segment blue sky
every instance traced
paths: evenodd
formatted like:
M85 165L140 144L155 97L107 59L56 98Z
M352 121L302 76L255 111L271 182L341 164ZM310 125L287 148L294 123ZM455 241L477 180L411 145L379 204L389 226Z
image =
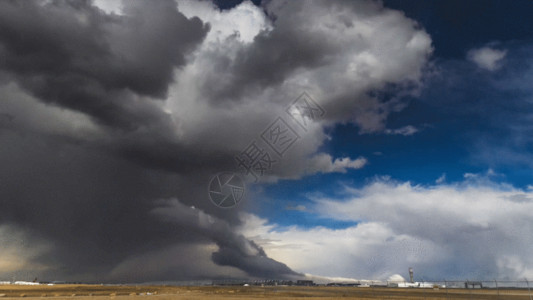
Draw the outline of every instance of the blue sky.
M509 2L505 1L485 1L477 0L465 2L456 0L448 1L403 1L392 0L384 2L385 6L400 10L418 22L431 34L435 49L435 58L449 59L453 58L462 59L469 49L491 42L527 41L531 39L532 30L530 17L528 18L531 4L529 1L521 0Z

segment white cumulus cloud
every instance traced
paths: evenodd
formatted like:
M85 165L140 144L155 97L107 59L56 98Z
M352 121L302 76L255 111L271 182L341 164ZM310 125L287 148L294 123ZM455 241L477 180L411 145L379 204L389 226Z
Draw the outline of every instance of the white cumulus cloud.
M494 71L501 67L501 61L506 55L507 51L503 50L494 49L489 47L481 47L483 48L474 49L470 50L467 55L467 58L476 64L480 68L485 69L490 71Z
M411 86L420 86L423 72L432 49L430 36L413 21L400 12L386 8L379 2L363 1L354 3L317 1L307 3L272 1L261 9L246 1L232 9L221 11L209 2L178 1L178 8L188 17L197 17L210 24L211 28L204 41L190 57L188 64L176 72L176 82L171 88L165 107L174 120L179 143L196 148L211 149L234 154L241 151L254 140L259 140L260 133L278 117L287 117L285 110L290 103L304 91L310 94L325 111L324 117L309 125L305 132L294 123L301 137L263 179L269 181L281 178L297 178L318 172L343 172L364 167L366 159L334 158L317 151L327 138L323 128L339 122L351 122L357 124L361 132L385 131L385 121L389 113L403 106L398 99L385 102L369 94L393 83L400 89L399 94L408 94ZM406 127L396 133L409 135L416 132L416 128Z
M506 278L513 279L533 276L533 259L530 254L530 247L533 242L533 192L491 182L466 179L461 183L426 186L413 185L408 182L396 182L389 179L379 179L361 188L346 188L348 196L340 198L318 198L313 212L324 218L356 222L356 225L341 229L318 227L305 228L296 226L281 228L252 215L246 215L242 232L257 241L271 257L284 262L297 271L325 276L384 279L395 274L406 274L409 267L415 268L415 279L425 279Z

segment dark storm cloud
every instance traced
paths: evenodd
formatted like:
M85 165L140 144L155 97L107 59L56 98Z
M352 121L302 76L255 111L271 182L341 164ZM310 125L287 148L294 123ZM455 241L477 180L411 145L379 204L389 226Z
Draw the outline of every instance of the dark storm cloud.
M280 111L278 100L296 97L283 84L289 80L299 83L307 80L324 95L328 114L334 119L336 110L347 114L353 106L350 95L358 95L392 78L401 81L408 74L416 74L425 59L416 60L427 46L415 42L412 51L404 47L415 31L402 15L389 15L400 30L400 51L392 50L392 62L382 62L381 45L391 43L388 37L361 39L357 30L346 40L343 32L351 27L349 20L360 17L347 9L347 21L336 16L313 27L316 18L327 18L329 3L315 2L307 7L293 1L269 9L275 21L273 29L263 31L249 43L223 38L215 41L218 33L198 18L186 18L176 7L174 1L124 1L123 14L107 14L87 1L75 1L0 1L0 206L0 227L6 224L48 243L39 254L28 258L31 263L47 266L37 274L44 280L122 281L126 280L169 280L247 275L272 278L300 276L284 264L268 258L262 248L234 231L241 222L238 213L253 201L242 201L236 209L223 210L211 204L207 195L208 181L218 172L236 170L234 156L261 133ZM326 136L318 125L294 150L294 155L286 158L273 178L290 169L292 179L307 173L308 157L317 152ZM339 168L331 156L321 155L314 172L329 172ZM373 17L369 21L382 32L388 32L388 22ZM228 106L214 105L215 99L228 98L240 100ZM380 16L380 6L373 1L367 10L371 16ZM378 58L363 56L347 71L354 56L376 52ZM157 199L179 199L175 206L153 202ZM369 71L383 68L389 70L376 80ZM147 275L136 276L141 266L152 269ZM174 213L166 223L161 210ZM311 70L316 78L295 75ZM258 92L254 97L242 97L249 89ZM352 87L366 78L372 79L357 89ZM334 103L328 107L328 99L349 104ZM365 45L375 41L379 42L375 48ZM210 263L193 261L202 257ZM371 102L367 112L377 107ZM222 16L220 11L214 10L215 17ZM344 3L336 11L344 12Z
M70 143L47 136L36 136L30 133L23 134L10 131L0 134L3 147L0 148L0 180L1 184L0 195L0 224L18 226L28 230L30 236L46 240L52 245L48 250L33 258L31 263L49 266L47 270L29 274L27 280L37 276L43 280L119 281L129 278L148 280L191 280L189 269L194 267L185 252L177 252L172 256L152 261L153 264L167 265L167 260L189 263L188 268L169 270L166 277L156 271L150 276L132 276L138 263L119 276L111 276L112 271L125 260L141 256L159 249L167 249L178 243L194 246L213 242L220 247L219 252L204 258L222 266L228 265L239 268L253 276L279 277L295 273L286 266L267 257L263 251L252 242L232 232L232 227L237 221L236 210L221 210L210 204L206 194L206 183L209 178L209 171L189 171L185 176L147 169L143 166L114 156L112 152L91 145ZM186 204L162 207L153 200L177 195ZM163 222L160 215L148 214L155 206L167 214L175 214L178 218L171 220L178 225ZM219 272L214 264L205 270L198 271L204 279ZM212 215L190 208L191 204L203 208ZM208 219L218 220L213 226L206 226Z
M206 185L211 175L234 164L226 148L197 148L182 144L174 134L173 119L155 102L166 97L175 70L186 63L185 58L204 38L210 27L196 18L187 19L177 9L174 1L126 1L123 15L106 14L87 1L54 1L48 2L0 1L0 72L2 76L1 94L0 111L0 202L0 224L21 228L31 240L47 241L38 255L26 258L32 264L46 267L25 276L31 279L38 276L43 280L119 281L126 280L181 280L222 276L227 265L242 269L251 275L276 277L295 273L286 266L267 257L257 245L232 232L232 226L239 222L235 211L223 211L212 205L207 197ZM222 233L215 228L205 228L190 220L171 226L148 212L154 208L154 199L178 197L184 205L180 208L187 213L191 204L202 208L225 225ZM220 246L219 252L204 258L215 263L207 264L193 276L185 267L139 276L130 275L142 263L135 259L161 249L169 256L150 261L159 266L166 265L168 259L193 267L188 255L197 247L211 243ZM244 252L243 244L256 250L255 254ZM174 254L172 249L187 249ZM188 245L181 248L175 244Z
M232 236L230 224L237 222L234 212L223 212L209 205L205 188L209 175L231 161L219 148L201 151L183 146L173 137L170 117L151 101L155 98L165 98L176 67L184 65L186 55L204 39L209 27L197 18L187 19L178 11L173 1L125 1L124 15L109 15L93 6L90 1L54 1L47 3L23 1L1 1L0 6L0 67L3 83L16 82L20 89L3 86L3 102L0 108L16 113L0 113L0 138L3 145L0 150L0 198L1 204L0 223L18 226L50 243L44 252L31 259L32 263L47 266L39 275L45 280L121 280L129 276L109 277L110 272L125 259L178 243L194 245L214 242L227 251L244 255L238 243L251 243L240 236ZM170 227L148 213L153 207L153 199L176 196L189 205L208 206L207 210L226 218L225 234L219 237L209 229L197 230L194 223ZM90 134L55 132L60 127L78 119L84 122L80 115L67 116L63 111L38 106L35 100L80 112L105 126ZM293 273L287 266L269 259L262 251L259 262L244 264L223 259L221 264L250 269L249 273L255 275ZM158 274L143 279L187 279L187 270L174 270L165 278ZM46 123L55 124L52 129L39 126ZM208 278L210 269L199 272ZM29 101L24 92L34 96ZM35 109L46 109L36 115ZM188 261L177 253L179 260Z
M182 174L188 174L196 172L217 172L217 169L230 169L235 168L231 155L235 153L222 148L216 149L193 149L182 145L173 141L169 141L164 137L154 137L147 135L135 135L124 140L117 144L112 145L114 151L117 155L149 168L162 170Z
M294 276L302 275L293 271L284 264L267 257L263 249L255 243L245 238L243 235L235 233L226 221L210 215L196 208L190 208L173 199L169 200L161 201L161 206L157 207L152 212L157 215L164 217L168 221L177 224L181 227L189 228L194 231L203 236L207 236L218 245L219 250L212 254L213 261L219 265L236 267L244 271L251 276L262 278L286 277L291 275Z
M0 129L5 128L12 128L13 122L13 117L11 114L5 113L0 113Z
M23 137L7 134L2 137L3 146L0 154L3 170L0 174L2 185L0 192L2 210L0 219L2 223L21 225L37 235L50 240L54 246L53 252L37 258L37 262L52 265L60 270L53 270L54 276L64 276L71 273L92 271L100 274L123 256L138 251L138 239L145 239L152 234L155 241L171 233L160 232L153 234L154 220L147 219L144 212L150 208L149 203L145 200L161 195L160 187L152 181L159 177L146 171L126 162L115 159L93 149L60 143L51 139L45 139L30 135Z
M92 5L90 1L55 1L45 4L34 1L1 1L0 6L0 69L11 74L18 84L43 101L83 112L106 124L129 128L134 128L141 123L160 118L160 113L141 97L164 98L175 68L184 64L186 53L193 49L205 36L209 28L197 18L187 19L178 11L174 2L161 0L152 2L128 1L123 15L109 15Z

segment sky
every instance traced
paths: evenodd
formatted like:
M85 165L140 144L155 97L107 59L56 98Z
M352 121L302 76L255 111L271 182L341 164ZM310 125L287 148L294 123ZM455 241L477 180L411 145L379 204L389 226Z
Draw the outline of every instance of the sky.
M414 268L415 280L472 279L484 280L533 278L533 110L533 21L530 17L533 1L282 1L200 1L196 0L0 1L0 280L24 280L104 282L168 282L225 279L302 279L329 280L406 278L408 267Z

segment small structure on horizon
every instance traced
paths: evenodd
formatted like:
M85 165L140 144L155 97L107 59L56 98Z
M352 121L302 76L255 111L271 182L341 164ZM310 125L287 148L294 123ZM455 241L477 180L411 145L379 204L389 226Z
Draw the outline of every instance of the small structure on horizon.
M296 285L299 286L313 286L315 285L313 281L311 280L297 280Z
M409 273L410 279L410 283L414 283L414 275L413 268L409 267Z
M465 284L465 289L468 289L470 285L473 288L475 288L475 286L479 286L479 288L483 288L482 283L483 282L475 281L466 281Z

